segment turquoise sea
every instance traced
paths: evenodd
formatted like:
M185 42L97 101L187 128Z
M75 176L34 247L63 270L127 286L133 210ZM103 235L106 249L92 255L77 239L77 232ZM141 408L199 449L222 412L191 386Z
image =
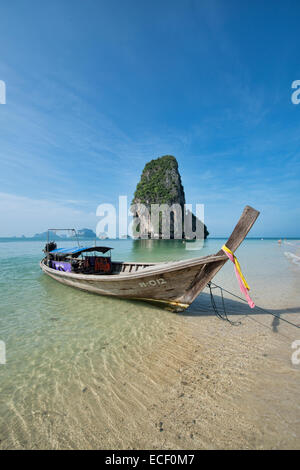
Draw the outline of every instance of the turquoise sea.
M0 364L0 448L55 448L96 447L100 438L104 441L114 421L114 414L124 418L127 405L119 398L120 378L126 382L126 369L131 364L138 364L140 356L152 350L158 340L165 337L183 321L187 321L191 318L212 315L206 290L184 314L175 314L146 303L107 298L83 292L61 285L43 274L39 267L44 241L1 241L0 246L0 339L6 345L6 364ZM300 316L300 241L288 240L279 245L277 240L269 239L264 240L246 239L236 253L250 287L253 300L262 307L268 308L292 321ZM106 240L103 244L113 246L113 259L118 260L145 261L162 261L195 257L217 252L225 241L220 239L208 239L203 246L179 241L156 241ZM240 295L232 266L229 261L215 278L216 282L235 294ZM242 303L233 299L230 305L229 314L241 314L246 310ZM262 313L248 310L247 314L257 318ZM281 328L281 321L277 319L272 327ZM139 389L134 389L133 393L139 402ZM101 425L99 430L93 416ZM139 405L143 406L142 396Z

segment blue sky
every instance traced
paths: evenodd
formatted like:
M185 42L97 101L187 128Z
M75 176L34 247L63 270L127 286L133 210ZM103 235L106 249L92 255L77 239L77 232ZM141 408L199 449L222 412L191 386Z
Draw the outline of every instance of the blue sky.
M205 203L205 221L212 236L228 236L245 203L261 210L261 217L251 232L251 236L300 236L300 105L291 104L292 82L300 78L299 29L300 1L164 0L147 2L134 0L89 0L15 1L1 0L0 7L0 79L5 81L7 90L6 103L0 107L0 236L29 235L55 225L96 228L95 208L101 203L116 203L118 195L127 195L130 201L146 161L170 153L177 157L188 203Z

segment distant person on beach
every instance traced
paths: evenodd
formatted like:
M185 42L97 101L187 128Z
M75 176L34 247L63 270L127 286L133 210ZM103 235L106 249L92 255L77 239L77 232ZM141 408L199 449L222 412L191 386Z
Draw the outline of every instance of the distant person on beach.
M281 246L282 241L280 238L278 241L279 246L280 244Z

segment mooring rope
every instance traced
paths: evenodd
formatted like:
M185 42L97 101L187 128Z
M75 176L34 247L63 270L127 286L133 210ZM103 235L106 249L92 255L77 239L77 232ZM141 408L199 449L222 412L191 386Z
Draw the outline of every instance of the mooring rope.
M235 325L241 324L241 322L232 322L232 321L228 319L227 314L225 308L225 304L223 295L223 291L244 302L245 304L248 301L239 296L214 283L210 282L206 285L209 287L210 291L210 295L213 308L217 316L222 319L227 321L232 324ZM222 304L224 313L222 316L218 310L215 303L213 296L212 289L214 288L219 288L221 292ZM300 326L276 314L275 313L263 308L256 305L255 308L256 308L281 320L299 329L300 327Z
M219 318L225 321L228 321L231 325L236 326L240 325L242 323L239 321L233 321L228 318L225 306L225 303L223 293L223 288L214 284L214 286L213 287L211 282L209 282L208 285L210 292L210 297L212 306L215 313ZM214 296L212 290L218 288L219 288L221 293L222 305L223 311L221 314L217 307L215 301Z

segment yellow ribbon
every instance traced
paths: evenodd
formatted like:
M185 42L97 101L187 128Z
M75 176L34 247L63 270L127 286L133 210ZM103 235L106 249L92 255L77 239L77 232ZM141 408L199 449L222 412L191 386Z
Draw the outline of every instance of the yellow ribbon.
M236 257L232 251L225 246L227 245L223 245L222 248L222 250L226 252L231 254L233 256L235 265L237 269L241 279L243 283L247 290L250 290L250 288L247 282L242 273L240 265Z

